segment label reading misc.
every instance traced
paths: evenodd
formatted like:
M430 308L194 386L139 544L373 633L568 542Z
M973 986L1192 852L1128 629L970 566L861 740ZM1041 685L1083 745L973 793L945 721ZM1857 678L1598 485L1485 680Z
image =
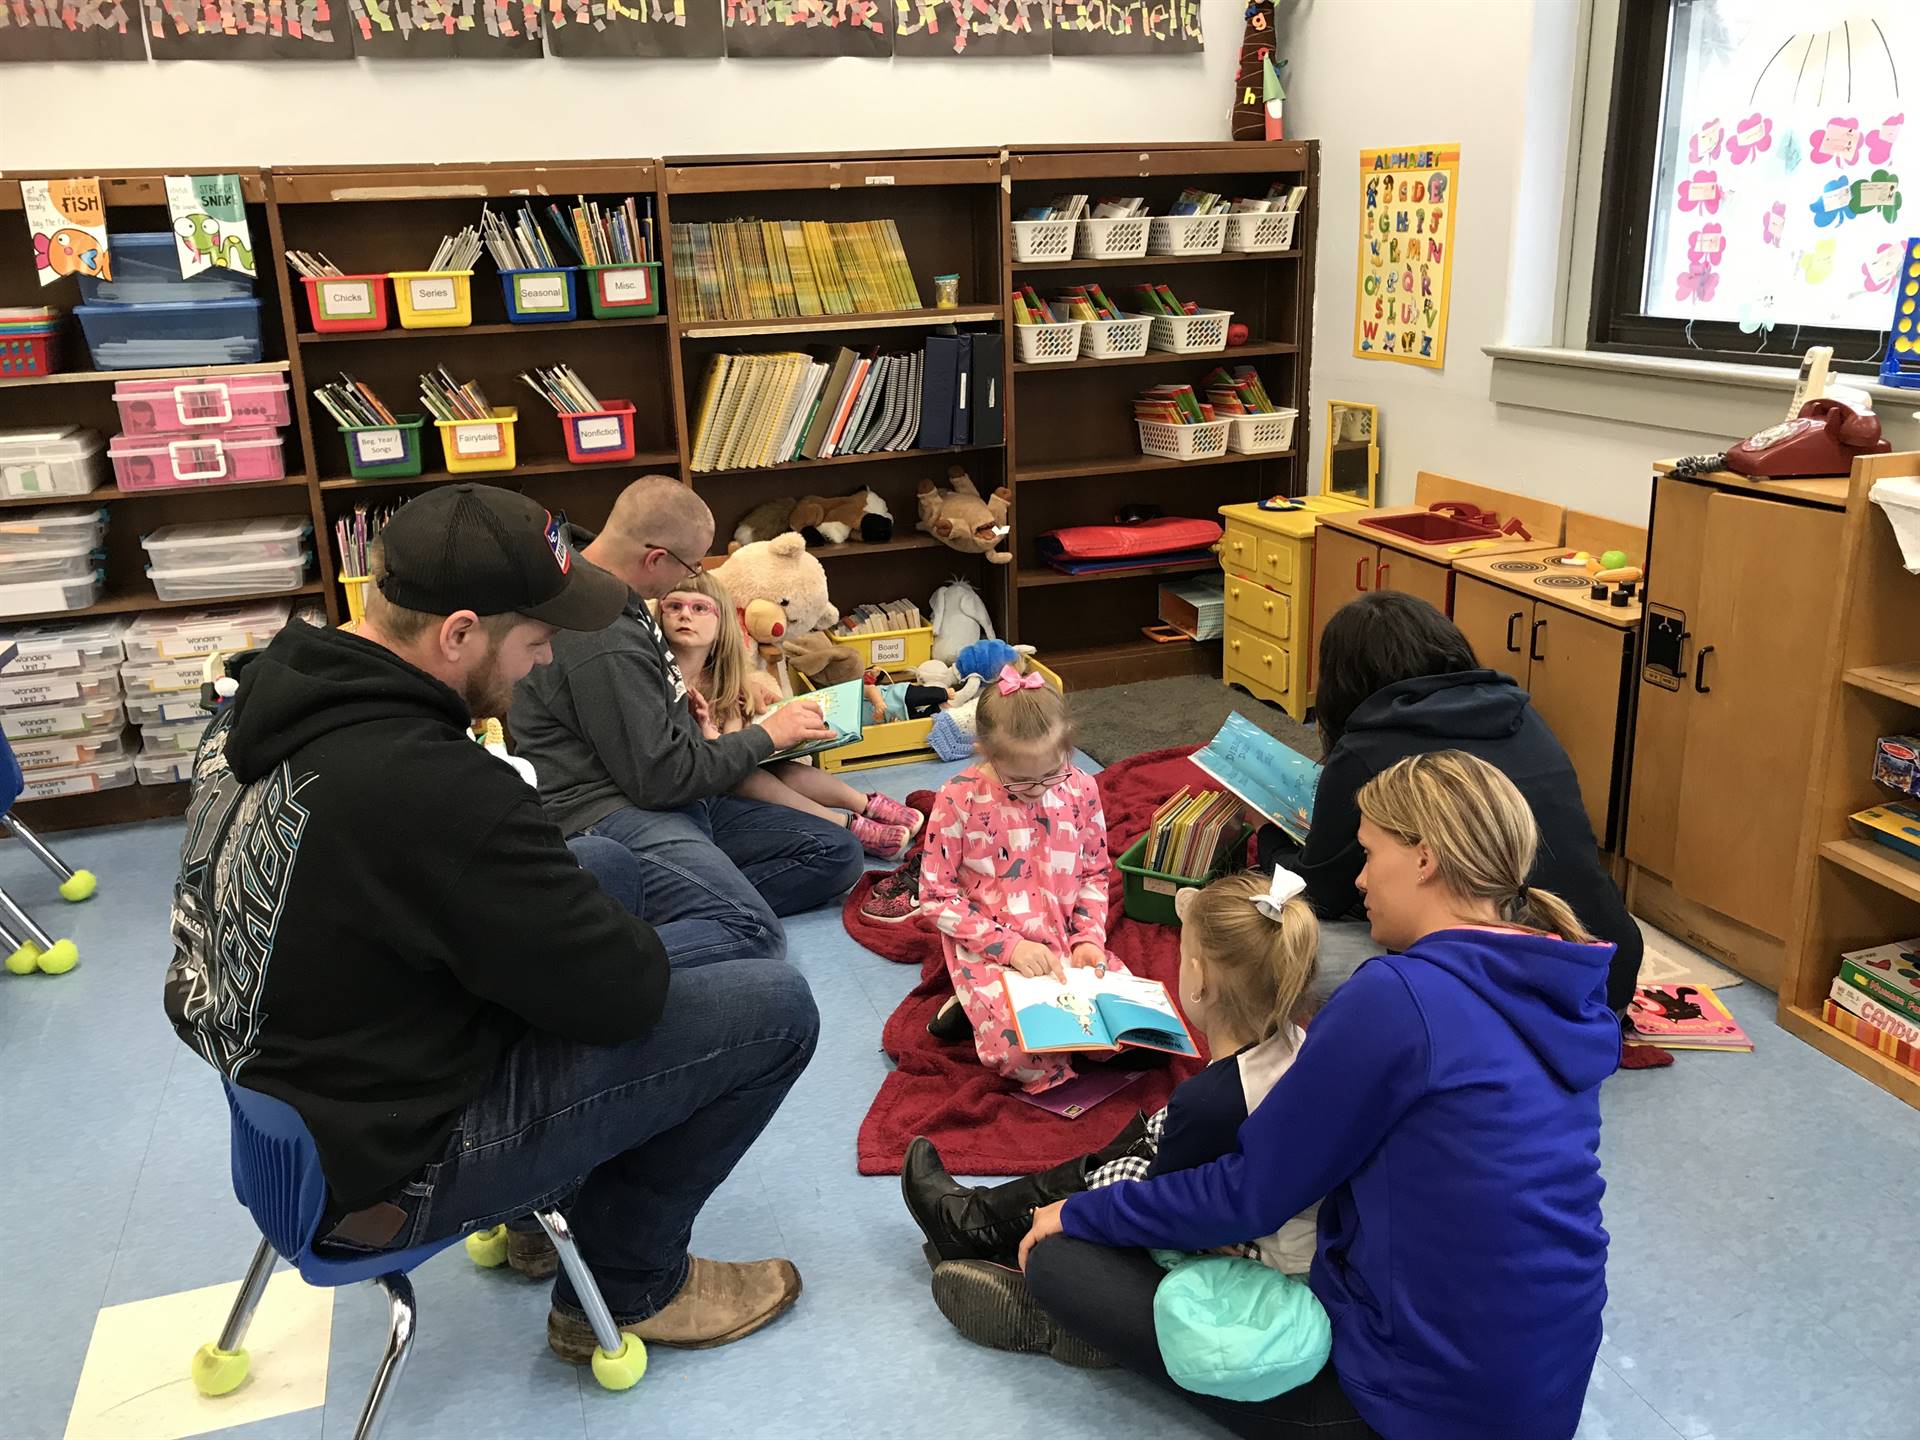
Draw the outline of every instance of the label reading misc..
M576 448L585 452L621 449L624 443L621 420L617 417L608 416L573 421Z
M455 281L449 276L408 280L409 302L412 309L423 312L441 312L455 310L458 304Z
M564 310L568 307L566 278L556 273L515 278L516 308L528 312L550 312Z
M455 453L462 458L497 456L504 452L503 427L494 423L459 424L452 428Z
M375 313L375 300L372 281L329 281L318 286L322 316L328 319L344 319L371 318Z
M78 681L69 679L48 679L28 684L13 683L0 688L0 694L4 694L9 704L25 706L77 701L81 693Z
M904 637L892 637L875 640L871 642L872 663L876 665L903 664L906 657L906 641Z
M653 296L652 273L649 268L604 271L600 273L601 297L605 304L648 304Z
M367 465L397 462L406 458L405 433L396 429L382 429L352 433L352 439L356 464Z

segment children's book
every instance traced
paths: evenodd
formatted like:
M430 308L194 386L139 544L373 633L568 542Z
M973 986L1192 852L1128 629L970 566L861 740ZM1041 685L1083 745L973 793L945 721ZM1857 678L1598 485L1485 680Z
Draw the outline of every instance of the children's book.
M1164 983L1121 973L1098 974L1090 968L1070 967L1065 981L1006 972L1003 982L1020 1047L1031 1053L1113 1050L1124 1047L1143 1048L1197 1057L1199 1052Z
M1920 1022L1920 937L1842 954L1840 974L1850 984L1909 1019Z
M1635 1039L1658 1048L1723 1050L1746 1052L1753 1050L1752 1042L1709 987L1687 984L1639 986L1626 1012L1635 1032Z
M1263 731L1239 713L1231 713L1215 738L1190 757L1193 763L1299 843L1304 843L1310 826L1313 798L1323 767Z
M1142 1071L1100 1068L1038 1093L1019 1092L1017 1098L1040 1109L1070 1120L1077 1119L1102 1102L1141 1079Z
M836 733L831 737L798 745L775 753L769 760L795 759L855 743L863 738L863 682L857 679L796 695L773 706L773 711L797 701L811 701L819 704L825 721Z

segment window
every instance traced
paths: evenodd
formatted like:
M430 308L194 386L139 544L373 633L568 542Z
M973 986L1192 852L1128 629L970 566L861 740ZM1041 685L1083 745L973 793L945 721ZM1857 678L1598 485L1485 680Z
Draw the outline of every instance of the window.
M1881 353L1904 239L1920 227L1920 211L1902 192L1920 179L1920 139L1905 134L1903 87L1920 86L1920 3L1904 0L1622 0L1600 222L1590 340L1591 348L1772 364L1815 343L1833 345L1837 359L1865 369Z

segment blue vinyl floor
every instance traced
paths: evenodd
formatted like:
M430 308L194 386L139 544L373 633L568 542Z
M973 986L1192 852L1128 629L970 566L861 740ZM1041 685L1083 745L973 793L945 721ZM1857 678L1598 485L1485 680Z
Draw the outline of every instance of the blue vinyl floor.
M790 955L812 981L824 1024L818 1055L765 1136L700 1219L697 1249L718 1258L791 1257L807 1285L797 1309L761 1335L715 1352L657 1351L639 1389L611 1396L546 1350L544 1289L447 1251L417 1273L421 1337L390 1414L388 1437L663 1437L728 1440L743 1436L1033 1437L1218 1434L1180 1404L1133 1379L975 1349L952 1333L928 1301L928 1272L894 1180L855 1174L854 1132L886 1069L879 1028L914 976L855 945L832 908L790 922ZM1586 1440L1911 1440L1920 1435L1920 1391L1913 1385L1920 1237L1910 1221L1920 1161L1920 1116L1774 1027L1772 994L1746 983L1725 997L1758 1046L1755 1055L1683 1055L1672 1070L1618 1075L1604 1090L1606 1217L1613 1239L1607 1333L1580 1434ZM101 893L85 907L62 907L49 878L16 846L0 846L0 884L82 947L82 966L63 979L0 977L0 1204L9 1243L0 1276L0 1433L12 1440L62 1437L99 1309L239 1279L257 1237L228 1190L225 1113L214 1076L171 1035L159 1003L178 824L55 837L68 861L99 873ZM348 1436L380 1348L385 1306L369 1286L337 1297L324 1405L224 1432L254 1440ZM935 783L951 766L876 772L894 795ZM201 1335L172 1336L182 1371Z

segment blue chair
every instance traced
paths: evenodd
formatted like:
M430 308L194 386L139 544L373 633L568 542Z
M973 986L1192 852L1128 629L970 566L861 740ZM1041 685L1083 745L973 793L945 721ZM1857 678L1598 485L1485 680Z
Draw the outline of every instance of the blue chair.
M408 1273L461 1238L456 1236L404 1250L337 1258L314 1253L327 1206L327 1190L312 1137L296 1111L284 1102L223 1080L230 1111L232 1180L236 1196L252 1216L263 1236L217 1342L199 1347L190 1367L195 1386L203 1395L218 1396L233 1392L247 1377L250 1359L243 1346L246 1332L279 1256L287 1259L309 1285L333 1288L372 1279L389 1298L389 1339L354 1433L356 1440L368 1440L377 1433L385 1404L409 1357L415 1333L415 1301ZM604 1388L624 1390L638 1382L647 1367L643 1342L618 1330L559 1210L536 1212L586 1312L599 1346L591 1360L594 1377Z
M5 945L5 969L17 975L31 974L36 969L53 976L71 970L78 961L78 951L71 939L53 939L0 887L0 945ZM76 903L90 898L97 889L97 879L90 871L69 869L12 811L24 788L24 778L16 758L4 735L0 735L0 822L32 854L60 878L59 894L67 901Z

